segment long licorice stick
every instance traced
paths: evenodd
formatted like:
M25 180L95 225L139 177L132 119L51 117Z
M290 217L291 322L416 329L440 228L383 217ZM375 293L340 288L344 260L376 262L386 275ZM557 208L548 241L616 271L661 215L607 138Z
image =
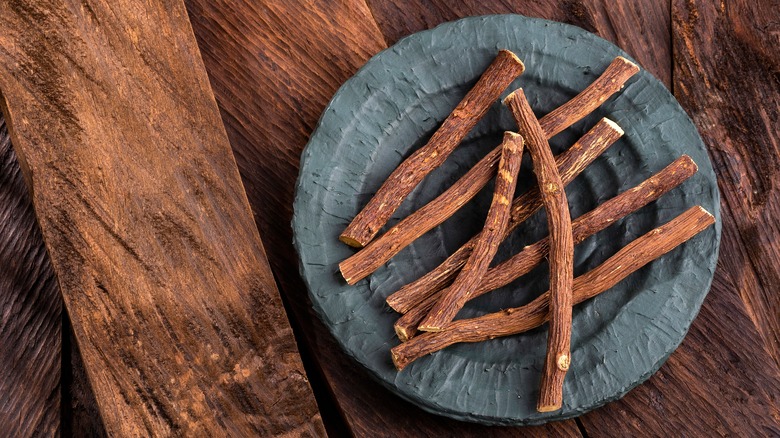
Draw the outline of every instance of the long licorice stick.
M573 252L574 247L570 214L564 185L558 172L555 160L543 130L526 99L522 89L518 89L509 95L504 102L510 109L527 144L540 190L541 198L546 211L549 234L550 328L547 341L547 352L537 408L539 412L550 412L561 408L563 399L563 383L570 365L571 320L572 315Z
M464 137L484 115L509 84L524 71L524 65L516 55L507 50L501 50L495 59L472 88L434 134L426 145L416 151L395 169L364 208L358 214L342 233L339 239L350 246L363 247L373 238L407 196L428 173L443 163Z

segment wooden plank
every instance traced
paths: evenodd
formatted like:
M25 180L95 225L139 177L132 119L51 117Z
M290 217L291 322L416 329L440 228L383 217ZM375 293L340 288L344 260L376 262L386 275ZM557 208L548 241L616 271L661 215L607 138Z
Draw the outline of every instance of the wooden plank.
M0 8L6 27L0 37L0 86L6 99L4 111L33 202L107 432L116 436L161 435L211 435L324 434L324 430L272 277L184 8L179 0L152 3L52 0L33 3L2 2Z
M469 16L514 13L572 24L594 33L616 44L637 59L641 65L656 76L669 87L671 85L670 0L655 1L645 0L638 2L617 2L605 0L550 0L516 3L497 0L458 2L442 0L366 0L388 43L392 44L405 35L434 27L441 23Z
M724 240L721 250L721 262L735 273L734 293L739 293L744 303L744 309L758 328L765 345L776 361L780 365L780 296L777 292L780 284L780 222L780 191L777 186L780 175L780 139L777 128L780 123L780 59L777 55L777 47L780 42L780 1L754 2L744 1L712 3L695 0L685 2L674 0L673 8L675 95L692 117L709 149L712 161L719 178L723 206Z
M0 431L11 436L28 437L34 436L53 437L60 435L60 362L62 303L54 274L42 240L29 195L13 149L4 120L0 116Z
M369 58L384 47L384 42L365 5L361 1L308 3L240 2L188 0L187 5L195 33L249 197L275 273L299 331L299 339L311 349L313 361L309 369L310 376L323 376L322 386L314 386L322 405L336 403L350 432L358 436L475 436L487 433L509 436L518 434L580 436L576 426L572 421L538 428L494 429L462 423L428 414L396 397L376 383L339 349L326 329L313 313L305 288L298 273L290 226L292 201L300 154L322 111L338 87ZM340 418L331 415L325 422L338 431Z
M0 371L0 393L5 395L0 401L0 431L13 431L12 436L79 436L100 437L105 435L91 388L88 384L82 360L75 344L66 312L62 312L62 299L57 281L36 220L33 207L4 119L0 113L0 316L0 364L6 364Z

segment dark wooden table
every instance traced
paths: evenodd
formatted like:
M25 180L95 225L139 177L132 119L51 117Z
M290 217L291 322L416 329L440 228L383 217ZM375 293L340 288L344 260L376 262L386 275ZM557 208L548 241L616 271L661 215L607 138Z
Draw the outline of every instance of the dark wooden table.
M624 3L572 0L450 2L440 1L344 0L337 2L276 2L185 0L187 9L266 249L328 431L333 436L440 436L503 435L621 436L780 435L780 189L780 135L776 132L780 121L780 1L644 0ZM384 390L342 352L313 313L299 275L290 236L291 207L300 154L324 107L337 88L369 58L405 35L462 17L498 13L517 13L575 24L619 45L668 86L693 119L710 151L722 194L723 239L713 287L683 344L653 377L620 400L574 420L530 428L488 428L428 415ZM0 425L15 424L13 431L0 427L0 434L27 436L101 436L103 430L58 291L17 162L4 127L0 131Z

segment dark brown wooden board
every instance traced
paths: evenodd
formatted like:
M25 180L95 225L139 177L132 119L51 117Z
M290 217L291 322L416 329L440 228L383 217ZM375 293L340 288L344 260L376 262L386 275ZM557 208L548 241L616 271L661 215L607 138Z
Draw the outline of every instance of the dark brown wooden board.
M780 43L780 1L745 1L713 3L695 0L679 1L673 1L674 62L674 93L699 128L719 177L723 211L723 241L721 252L722 275L731 274L733 283L732 293L738 293L747 312L776 362L780 364L780 231L780 83L780 58L776 52Z
M293 4L188 0L187 4L193 26L257 222L292 317L296 320L300 340L311 348L313 361L309 374L322 373L325 385L315 391L332 395L350 431L357 436L472 436L486 433L511 435L524 434L580 436L572 421L537 428L515 429L493 429L457 422L425 413L394 396L377 384L340 350L311 309L307 293L298 273L290 226L292 201L300 154L322 111L338 87L371 56L386 46L365 4L356 0L339 5L323 2L315 4Z
M236 77L250 77L259 71L247 67L243 73L236 74L240 67L226 66L223 46L216 41L214 29L200 33L197 20L205 20L202 13L192 18L207 65L237 156L266 157L261 151L276 151L281 145L301 145L313 127L325 100L307 102L315 108L312 115L307 106L298 107L300 88L295 85L302 77L333 91L353 70L313 70L307 63L306 55L313 52L315 59L348 59L373 44L368 36L374 34L365 22L356 23L330 11L313 11L313 17L325 15L337 18L341 29L350 30L345 34L318 26L314 35L327 35L325 43L318 41L306 50L287 54L289 61L282 66L274 64L257 83L274 82L279 84L272 96L277 103L274 108L263 107L259 98L234 98L241 95L241 87L227 81ZM368 1L369 10L383 34L386 43L391 44L403 35L428 28L445 21L471 15L514 12L572 23L593 31L623 47L670 87L672 83L671 24L669 2L646 2L640 6L624 4L610 5L600 2L536 2L520 8L497 2L476 2L464 5L426 2L421 3ZM349 369L349 361L339 365L333 358L340 358L338 352L330 351L325 347L330 339L318 321L305 312L292 312L298 318L302 336L309 345L314 345L314 355L352 431L359 435L373 433L377 430L388 430L401 435L431 421L428 415L384 403L386 418L369 415L371 407L389 397L377 388L371 393L380 393L379 398L366 395L352 384L354 374L339 372L339 366ZM278 251L272 259L283 263L274 266L288 301L299 306L302 287L291 267L295 264L288 241L268 243L269 251ZM686 394L679 382L715 373L711 359L699 374L685 374L673 368L672 381L661 387L672 394L667 403L661 405L666 412L672 411L686 422L685 407L677 402ZM265 12L264 17L284 17L284 27L264 22L279 34L263 35L266 50L278 50L289 47L288 35L294 31L294 18L277 10L272 14ZM254 105L247 114L261 114L286 121L293 120L311 128L291 136L284 126L258 129L247 116L241 117L242 108L235 102ZM262 187L261 193L277 193L286 189L275 180L271 185L252 175L260 172L255 164L240 166L246 185ZM288 208L293 193L290 185L286 202L269 202L267 197L250 198L254 209L263 208L269 211ZM580 424L586 432L607 433L615 431L589 419L609 416L611 411L603 410L592 414ZM615 406L627 409L652 402L648 395L636 391ZM278 221L270 215L258 215L261 229L275 229L280 223L284 227L280 230L289 233L287 226L289 215ZM700 409L698 413L690 413L691 418L706 418L712 415L729 415L725 400L716 404L717 410ZM682 348L682 369L695 368L696 349L686 351L686 342ZM776 399L772 391L759 392L755 407L763 407L764 412L771 411L766 402ZM743 419L729 423L734 428L750 418L749 406L734 415ZM640 410L639 422L651 419L657 412ZM667 424L658 424L657 433L676 432ZM756 354L763 358L759 345L742 353L749 355ZM699 404L706 405L712 403L711 396L700 394ZM307 14L303 14L301 29L308 29L311 25ZM228 41L231 27L225 23L223 39ZM352 35L362 35L361 44L356 49ZM298 157L296 153L293 168L287 174L292 182ZM692 422L689 429L675 429L693 431L702 423ZM400 423L394 413L401 409L404 421ZM235 70L225 79L221 78L225 69ZM765 383L773 383L771 366ZM243 152L254 142L255 153ZM214 64L209 63L207 52L213 52ZM310 41L314 36L307 34L299 39ZM250 135L252 128L260 130L260 135ZM216 14L225 9L221 6L210 12ZM224 98L220 98L222 88L228 88ZM441 431L444 420L440 420L436 426ZM737 326L746 319L734 318ZM264 164L278 168L279 162ZM763 380L759 379L747 386L760 384ZM735 381L732 388L739 388L739 381ZM647 385L655 385L656 377ZM295 7L292 15L300 13ZM272 223L262 225L263 219ZM666 372L673 362L661 371ZM462 433L469 428L458 428ZM341 44L332 44L333 38ZM359 4L354 10L362 11ZM260 182L254 183L248 179L255 179ZM285 74L273 74L278 70ZM724 336L729 332L720 330ZM307 88L307 95L313 92ZM338 56L331 55L337 50Z
M694 120L709 150L721 188L723 231L719 261L711 291L683 344L649 382L639 387L623 400L582 418L587 432L608 433L619 428L628 435L663 431L672 436L697 436L703 434L725 436L780 436L780 373L778 369L778 341L780 318L780 255L778 219L780 215L780 193L776 188L779 155L777 128L780 118L780 64L775 49L780 41L780 2L762 2L713 2L673 0L672 7L674 54L674 94Z
M62 301L22 175L4 121L0 118L0 433L22 436L56 437L60 435L60 382Z
M177 0L139 6L136 2L51 1L33 3L3 2L0 11L8 27L0 36L0 85L5 99L3 110L62 293L107 432L117 436L180 434L238 435L292 433L314 435L324 432L239 176L183 4Z

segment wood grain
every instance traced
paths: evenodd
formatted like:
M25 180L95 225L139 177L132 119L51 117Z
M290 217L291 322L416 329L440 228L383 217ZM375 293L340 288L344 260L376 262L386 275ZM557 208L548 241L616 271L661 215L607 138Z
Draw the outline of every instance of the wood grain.
M0 330L0 364L13 364L2 368L4 373L0 372L0 393L7 396L1 400L0 430L13 432L13 436L52 436L103 437L105 433L92 390L87 380L82 359L74 340L67 313L62 310L62 298L34 213L33 205L23 178L17 157L12 147L4 119L0 113L0 218L0 266L5 268L0 275L0 314L4 315ZM40 418L40 423L36 425L24 419ZM52 385L46 391L39 390L46 385Z
M237 435L324 432L272 277L182 3L177 0L140 6L132 2L74 2L53 0L31 4L10 1L0 5L10 31L0 34L0 86L7 103L3 109L41 228L107 432L119 436L183 434Z
M322 111L338 87L372 56L385 47L382 36L365 4L357 0L340 3L295 1L286 4L189 0L187 5L191 20L255 216L266 246L273 271L278 279L301 344L311 349L312 362L307 369L311 377L322 376L323 382L313 381L321 406L337 405L341 418L329 417L331 426L337 429L342 417L350 433L359 436L479 436L495 429L469 425L428 414L396 397L376 383L339 349L332 337L313 312L303 283L298 273L290 226L294 182L297 177L300 154ZM575 422L569 421L537 428L499 429L494 433L508 436L525 433L538 435L580 436Z
M772 358L765 352L762 340L752 321L743 310L744 305L739 296L739 271L729 271L731 263L721 256L713 286L690 330L683 342L666 363L650 380L633 390L624 398L585 415L580 420L590 436L609 436L618 431L625 436L673 436L678 437L719 436L771 437L780 436L780 374Z
M615 2L607 0L541 0L530 2L515 2L507 0L470 0L455 2L444 0L366 0L389 46L405 35L434 27L441 23L469 16L512 13L558 21L578 26L616 44L628 52L646 69L652 73L669 87L671 82L670 0L645 0L630 2ZM517 54L522 59L524 55Z
M61 321L62 303L54 274L42 240L29 195L13 149L4 120L0 116L0 430L15 436L26 437L30 436L53 437L60 435L60 401Z
M780 43L780 1L752 2L743 1L714 4L692 0L673 2L675 95L694 120L708 149L719 179L722 199L724 229L721 253L738 276L735 291L740 294L746 310L776 362L780 365L780 296L777 292L780 284L780 205L780 142L777 131L780 121L780 59L777 55L777 48Z
M538 412L552 412L560 409L563 403L563 388L564 380L570 366L571 356L570 352L573 298L572 296L574 243L572 234L571 217L564 184L558 171L554 156L545 135L545 131L539 123L521 87L508 96L504 101L511 111L521 133L527 140L541 199L545 209L549 234L549 271L550 293L549 311L550 319L548 332L546 357L543 369L537 408Z

